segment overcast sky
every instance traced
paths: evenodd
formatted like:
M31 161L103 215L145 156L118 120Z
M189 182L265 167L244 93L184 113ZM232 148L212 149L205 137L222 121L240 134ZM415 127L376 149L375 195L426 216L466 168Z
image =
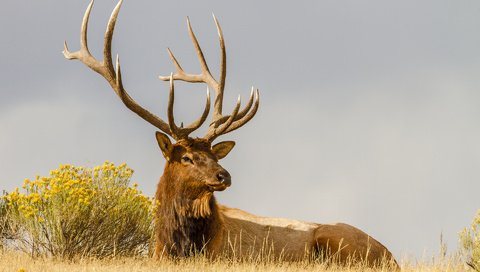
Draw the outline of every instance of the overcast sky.
M357 226L382 242L399 258L405 255L420 257L438 252L441 232L452 251L457 245L457 233L470 223L480 203L480 1L408 0L398 1L370 0L272 1L125 1L119 16L112 49L121 57L124 85L134 99L146 108L165 118L168 84L157 79L157 75L167 75L174 69L165 50L169 46L187 71L197 72L199 67L186 30L185 16L189 16L213 72L218 74L219 48L212 12L219 18L225 36L229 61L224 111L231 110L239 93L246 102L251 85L260 88L261 98L260 108L255 118L242 128L219 139L237 141L236 147L221 163L233 176L233 187L216 195L219 202L260 215L294 218L322 223L344 222ZM119 164L125 162L135 170L134 178L146 194L153 195L157 182L163 171L164 161L154 136L156 129L128 110L115 95L103 78L76 61L66 61L61 53L66 39L71 50L78 50L80 25L88 1L25 1L3 0L0 12L0 189L11 190L22 184L23 179L46 174L61 164L70 163L81 166L93 166L109 160ZM197 118L204 104L205 86L178 83L175 104L176 120L189 122ZM116 0L97 0L90 19L89 42L91 51L101 59L104 29ZM203 136L204 128L193 136Z

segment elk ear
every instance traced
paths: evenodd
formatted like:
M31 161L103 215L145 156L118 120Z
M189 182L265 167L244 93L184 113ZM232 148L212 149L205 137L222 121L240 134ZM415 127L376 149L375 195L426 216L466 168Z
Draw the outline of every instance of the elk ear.
M219 160L227 156L230 151L232 150L235 145L235 142L233 141L225 141L215 144L212 148L212 150L213 152Z
M163 155L167 161L171 161L170 160L172 156L173 146L168 136L167 135L157 131L156 134L156 138Z

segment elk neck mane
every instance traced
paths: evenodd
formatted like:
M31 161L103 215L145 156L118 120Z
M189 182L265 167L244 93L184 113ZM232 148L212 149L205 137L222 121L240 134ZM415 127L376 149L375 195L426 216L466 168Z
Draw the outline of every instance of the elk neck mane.
M172 167L167 164L164 173L159 182L156 195L156 199L159 201L156 219L158 228L157 231L158 238L163 242L164 249L173 256L190 256L204 249L205 245L214 237L220 225L220 217L217 204L213 192L192 188L181 187L177 186L186 180Z

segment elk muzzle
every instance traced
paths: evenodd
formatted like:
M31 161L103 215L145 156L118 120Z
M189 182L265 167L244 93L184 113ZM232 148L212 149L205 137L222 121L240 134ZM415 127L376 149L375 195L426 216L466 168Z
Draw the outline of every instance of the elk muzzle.
M224 168L216 173L214 178L213 179L206 182L209 188L213 191L222 191L229 187L231 184L231 177L229 173Z

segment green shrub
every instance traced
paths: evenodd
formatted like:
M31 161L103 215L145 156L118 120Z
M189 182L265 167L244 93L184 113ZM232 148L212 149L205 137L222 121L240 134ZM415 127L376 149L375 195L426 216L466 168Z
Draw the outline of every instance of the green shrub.
M131 256L146 253L153 233L152 200L144 196L137 188L137 184L129 185L133 171L124 164L118 166L108 162L92 169L63 165L58 169L51 171L49 177L37 177L34 181L24 180L23 193L17 189L3 197L6 201L10 219L14 225L19 226L18 234L14 241L14 245L33 256L49 256L65 258L86 257Z
M465 228L460 234L460 238L463 247L463 251L468 258L467 262L469 266L470 266L477 271L480 271L480 210L478 210L475 218L474 219L470 228Z

